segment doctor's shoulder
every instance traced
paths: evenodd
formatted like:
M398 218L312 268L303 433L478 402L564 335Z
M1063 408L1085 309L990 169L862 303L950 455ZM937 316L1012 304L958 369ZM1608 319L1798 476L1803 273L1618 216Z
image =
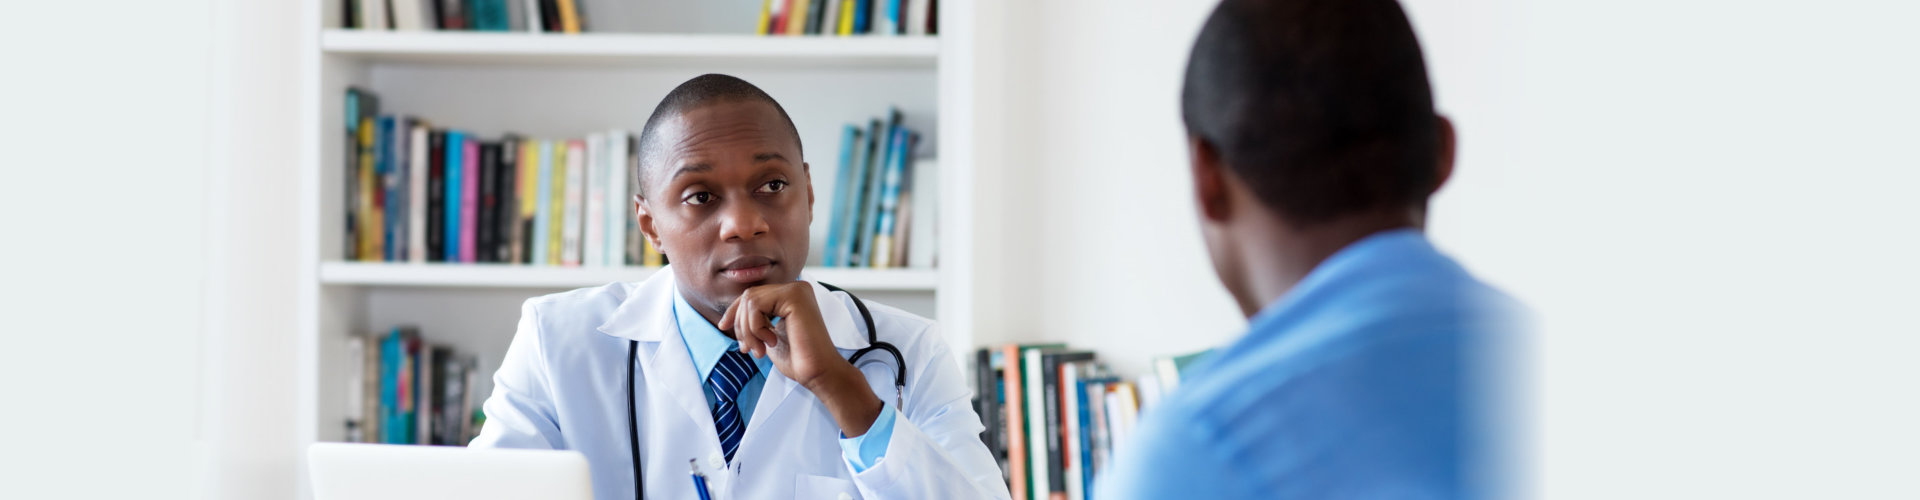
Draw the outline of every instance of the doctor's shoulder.
M638 284L618 282L600 286L583 288L528 298L523 304L516 335L536 335L543 351L553 354L557 350L564 350L571 346L597 344L596 339L618 340L603 333L599 330L631 295Z
M864 301L874 318L879 340L891 343L908 352L921 352L926 349L947 350L937 321L876 301ZM856 324L862 323L857 307L850 301L843 301ZM864 334L864 324L856 327L861 329Z

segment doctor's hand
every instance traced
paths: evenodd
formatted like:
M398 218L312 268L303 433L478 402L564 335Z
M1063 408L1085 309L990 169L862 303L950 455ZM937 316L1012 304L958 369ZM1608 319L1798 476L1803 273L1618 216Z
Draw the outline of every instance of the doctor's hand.
M818 396L834 415L846 437L861 436L878 416L883 404L865 382L864 375L836 351L825 325L811 283L802 280L788 283L764 285L748 288L721 316L718 329L727 332L740 342L742 351L760 357L771 357L776 369ZM773 317L781 318L777 328L772 321Z

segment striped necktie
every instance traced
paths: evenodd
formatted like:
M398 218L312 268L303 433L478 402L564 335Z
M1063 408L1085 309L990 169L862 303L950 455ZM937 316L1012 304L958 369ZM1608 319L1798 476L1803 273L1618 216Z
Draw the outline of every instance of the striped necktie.
M746 426L740 415L736 401L742 389L758 372L758 367L748 355L737 350L725 351L705 381L715 396L715 402L712 408L712 414L718 436L726 461L731 464Z

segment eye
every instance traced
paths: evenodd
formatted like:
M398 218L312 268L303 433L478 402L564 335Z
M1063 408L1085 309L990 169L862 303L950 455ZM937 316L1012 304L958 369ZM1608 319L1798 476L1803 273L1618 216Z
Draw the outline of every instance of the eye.
M712 201L714 197L710 192L696 192L686 197L683 201L690 205L703 205Z
M781 191L790 184L784 180L777 180L777 179L768 182L762 186L759 192L766 193L776 193Z

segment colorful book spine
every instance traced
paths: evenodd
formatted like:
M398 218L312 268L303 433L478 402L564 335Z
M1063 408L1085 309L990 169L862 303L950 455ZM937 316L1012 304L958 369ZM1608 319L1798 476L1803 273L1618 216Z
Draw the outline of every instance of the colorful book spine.
M515 222L517 230L514 239L512 262L523 264L533 262L533 246L528 243L536 232L532 225L538 212L540 188L542 184L539 180L542 159L540 141L534 140L522 140L518 145L521 156L517 164L518 170L516 185L519 192L516 197L517 206Z
M899 203L900 187L907 157L909 153L909 132L904 128L895 128L890 143L889 164L885 170L877 213L871 228L873 235L869 240L872 244L871 261L864 263L873 268L885 268L891 266L895 224Z
M499 162L499 142L481 142L478 149L479 157L478 177L479 181L475 228L475 241L474 262L493 262L496 239L499 180L498 176Z
M606 154L606 137L600 133L589 134L586 143L586 183L583 187L584 206L582 236L582 262L584 266L597 267L605 265L605 245L606 193L604 188L607 173Z
M582 230L585 219L584 204L585 184L587 180L587 158L585 140L570 140L566 142L567 152L566 156L567 166L563 193L565 200L562 222L561 257L560 265L571 267L580 267L582 255Z
M605 237L603 253L603 265L615 267L625 265L626 243L628 239L630 214L633 206L628 196L628 182L629 134L622 130L615 130L608 133L606 140L607 153L606 157L605 194Z
M856 144L863 135L859 127L852 125L845 125L843 132L834 192L828 231L824 248L823 265L829 267L842 266L841 256L837 249L843 244L844 238L842 234L845 226L850 224L843 215L852 197L854 153Z
M434 130L428 133L428 143L426 213L426 257L429 262L445 262L446 228L446 158L446 131Z
M554 191L554 154L552 141L539 140L536 147L537 162L535 185L535 201L534 232L529 237L532 264L545 265L549 263L551 251L548 242L553 226L552 222Z
M470 136L464 137L462 157L462 182L460 244L460 262L471 263L476 261L477 215L479 201L479 142Z
M561 265L563 258L563 236L565 231L567 212L566 208L569 162L568 144L563 141L555 141L552 148L552 160L553 168L551 182L549 232L545 235L548 252L546 264L551 265Z
M344 160L343 207L348 207L344 211L341 260L347 261L357 260L359 255L359 243L357 217L361 212L360 192L357 188L360 182L360 142L359 135L361 90L350 87L346 92L344 99L345 112L343 118L345 133L344 142L345 150L343 156ZM349 6L356 2L346 1ZM349 15L346 19L357 19Z
M423 122L412 123L408 138L409 165L408 170L408 227L407 260L414 263L426 263L426 236L427 196L429 164L429 126Z
M443 238L444 258L446 262L460 262L461 218L463 213L464 175L465 133L450 130L446 134L444 145L446 150L444 167L445 179Z

